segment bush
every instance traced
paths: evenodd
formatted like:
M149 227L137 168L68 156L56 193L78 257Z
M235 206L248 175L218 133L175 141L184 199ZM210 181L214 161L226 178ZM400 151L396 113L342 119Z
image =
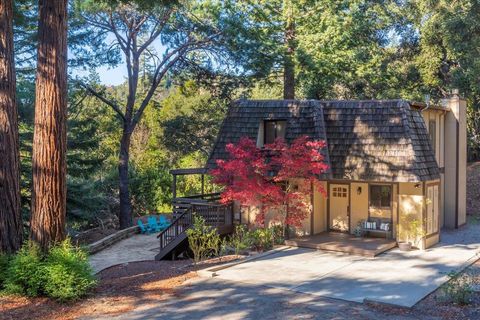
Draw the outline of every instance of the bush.
M473 292L472 286L473 282L471 275L465 272L464 273L450 272L448 274L449 280L442 288L444 294L446 299L456 304L463 305L469 304L471 300L471 296Z
M263 251L272 249L274 244L284 244L283 228L280 224L269 228L259 228L255 230L249 231L245 225L237 225L235 231L230 237L228 241L222 242L222 253L226 253L230 250L237 255L246 250L254 249L258 251Z
M7 264L4 281L4 291L8 294L15 294L31 296L45 295L60 301L73 300L85 295L96 283L93 273L88 263L87 254L80 249L72 245L70 240L68 239L63 242L52 247L46 255L42 253L38 245L28 242L21 248L17 254L5 262ZM0 261L0 276L2 269Z
M280 245L284 244L285 239L284 236L284 230L282 225L275 225L271 227L271 228L273 232L274 242L275 245Z
M36 296L41 294L44 280L44 257L38 245L30 242L27 242L10 261L7 269L4 287L5 293L32 296Z
M86 294L89 290L95 286L96 282L93 272L89 264L86 252L79 248L72 245L70 240L68 239L60 244L51 248L45 262L44 271L44 290L46 295L52 298L62 301L78 299Z
M235 231L230 238L229 245L233 248L234 252L234 254L238 255L239 254L243 251L250 249L252 245L252 239L245 225L240 225L236 226Z
M9 257L9 256L4 254L0 254L0 290L3 290L5 281L7 277L7 272L10 258Z
M218 256L219 251L220 247L220 237L215 228L206 225L204 218L200 216L194 215L193 222L194 222L192 227L186 231L190 248L194 254L194 258L195 264L211 256Z
M274 232L273 228L260 228L251 232L252 246L258 251L264 251L272 249L274 244Z

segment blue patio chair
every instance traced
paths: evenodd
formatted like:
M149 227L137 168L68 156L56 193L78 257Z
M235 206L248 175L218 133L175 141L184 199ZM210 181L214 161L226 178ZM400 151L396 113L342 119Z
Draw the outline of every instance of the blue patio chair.
M156 232L160 231L160 226L157 221L155 217L148 217L148 225L152 231L152 232Z
M140 229L140 231L142 234L149 233L150 231L150 229L148 225L147 226L139 219L138 218L137 223Z
M159 225L161 229L162 230L163 230L168 227L170 223L169 222L164 215L160 215L159 218Z

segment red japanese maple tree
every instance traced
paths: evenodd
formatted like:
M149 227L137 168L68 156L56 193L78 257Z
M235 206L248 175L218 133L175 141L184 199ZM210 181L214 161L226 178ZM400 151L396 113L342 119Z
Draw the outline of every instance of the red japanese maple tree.
M306 136L295 139L289 146L283 139L277 139L274 143L266 145L262 148L258 148L254 140L247 138L243 138L236 144L228 144L225 149L229 155L229 160L217 160L217 168L211 171L214 183L224 186L224 190L221 195L221 202L237 201L244 206L256 206L261 208L260 212L256 217L256 223L263 225L265 221L265 213L272 209L280 209L275 211L279 213L276 217L279 221L284 221L284 225L299 226L306 217L310 206L310 197L313 190L309 187L305 190L299 189L296 181L300 179L313 185L325 195L325 192L319 180L319 176L327 170L328 166L323 162L324 158L320 151L326 146L325 141L311 140Z

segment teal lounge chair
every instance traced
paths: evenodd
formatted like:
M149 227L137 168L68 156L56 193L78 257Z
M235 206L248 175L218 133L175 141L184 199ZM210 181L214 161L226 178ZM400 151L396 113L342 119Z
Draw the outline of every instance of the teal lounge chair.
M148 217L148 225L152 231L153 232L157 232L161 230L160 226L157 221L155 217Z
M164 215L160 215L159 218L159 225L161 229L162 230L166 229L169 225L170 224L168 220L166 219Z
M140 231L142 234L149 233L151 229L150 228L147 224L147 227L140 219L136 221L138 222L137 223L140 229Z

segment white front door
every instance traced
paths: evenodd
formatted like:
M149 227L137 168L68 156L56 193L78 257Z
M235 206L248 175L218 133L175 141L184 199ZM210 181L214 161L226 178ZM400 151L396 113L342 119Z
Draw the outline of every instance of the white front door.
M341 184L330 184L329 191L329 227L331 230L345 232L349 232L349 185Z

